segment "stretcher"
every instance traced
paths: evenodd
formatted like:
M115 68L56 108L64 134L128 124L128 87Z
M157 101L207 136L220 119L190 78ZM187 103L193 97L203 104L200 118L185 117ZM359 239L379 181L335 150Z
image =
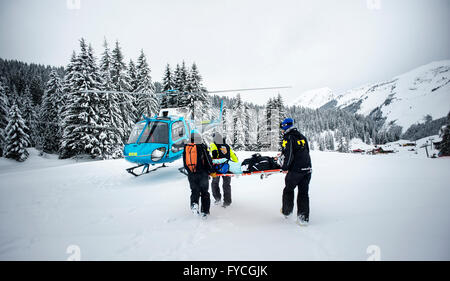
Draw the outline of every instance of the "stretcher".
M284 172L280 169L275 169L271 170L258 171L250 172L244 172L241 174L234 174L230 173L224 174L220 174L214 173L216 174L211 174L212 177L217 177L221 176L232 177L249 176L254 175L260 175L261 180L262 179L266 178L271 175L283 173Z

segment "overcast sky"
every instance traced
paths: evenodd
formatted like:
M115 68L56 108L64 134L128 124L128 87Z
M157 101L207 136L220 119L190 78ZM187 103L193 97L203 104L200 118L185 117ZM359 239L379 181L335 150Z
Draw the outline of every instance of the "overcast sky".
M316 88L327 87L339 92L372 82L384 80L435 60L450 59L450 0L371 0L374 4L368 5L367 0L312 0L308 1L224 0L149 0L145 1L129 0L79 0L81 9L76 9L76 0L68 0L74 4L68 5L67 0L0 0L0 57L38 63L64 66L68 63L72 50L78 50L78 38L85 37L94 47L97 57L101 54L103 38L106 37L111 45L118 38L128 62L130 58L136 59L141 47L148 57L154 80L161 80L166 62L173 66L184 59L188 64L196 62L209 90L287 85L292 85L293 89L279 91L290 102L303 91ZM260 104L278 91L242 94L244 98Z

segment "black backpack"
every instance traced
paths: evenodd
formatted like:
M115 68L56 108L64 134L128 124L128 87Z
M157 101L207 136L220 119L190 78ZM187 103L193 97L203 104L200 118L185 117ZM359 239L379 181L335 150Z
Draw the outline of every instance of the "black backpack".
M242 167L243 166L247 165L247 170L243 172L251 172L269 170L276 169L280 169L280 167L274 159L273 157L266 156L262 156L258 153L253 155L251 156L253 157L244 160L242 163Z

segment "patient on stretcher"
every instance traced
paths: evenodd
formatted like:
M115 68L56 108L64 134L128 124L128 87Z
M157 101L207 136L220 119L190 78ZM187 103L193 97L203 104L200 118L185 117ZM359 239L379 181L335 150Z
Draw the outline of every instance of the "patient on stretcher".
M213 159L213 163L215 167L220 174L232 173L233 174L242 174L241 162L237 162L229 161L225 158L222 158L218 159ZM224 165L227 164L229 165Z
M235 162L229 161L225 158L217 159L213 159L213 163L218 174L225 174L229 173L236 174L248 173L260 171L274 170L282 168L277 162L277 158L266 156L262 156L259 154L255 154L250 158L246 159L242 162Z

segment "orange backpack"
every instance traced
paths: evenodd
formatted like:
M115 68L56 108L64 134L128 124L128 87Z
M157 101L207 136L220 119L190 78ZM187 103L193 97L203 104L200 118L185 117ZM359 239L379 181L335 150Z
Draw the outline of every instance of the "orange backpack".
M192 173L195 173L197 171L198 159L197 146L194 144L187 144L185 149L186 155L186 165Z

